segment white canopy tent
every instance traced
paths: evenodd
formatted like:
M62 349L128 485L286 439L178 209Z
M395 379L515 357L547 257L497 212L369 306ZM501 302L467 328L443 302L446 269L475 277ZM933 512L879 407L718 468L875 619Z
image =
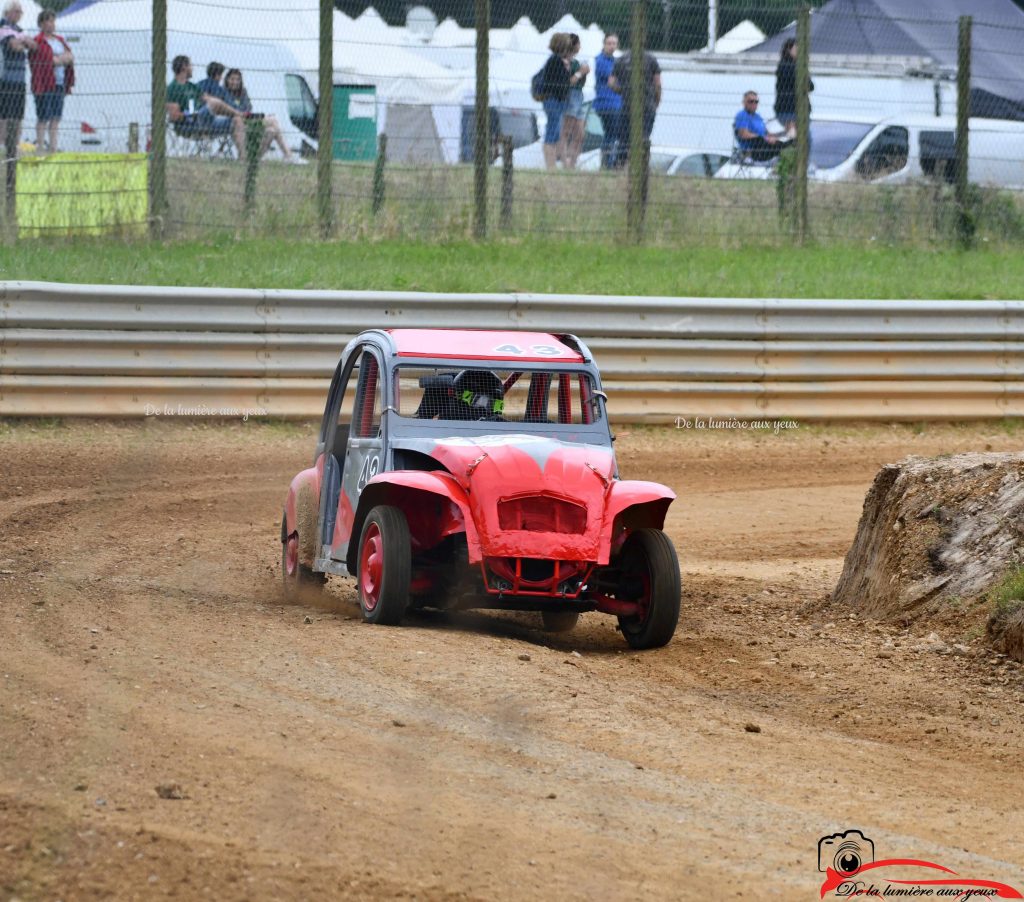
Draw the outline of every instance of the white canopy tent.
M743 20L732 29L716 39L714 52L718 54L734 54L742 52L761 43L765 40L765 35L756 24L749 20ZM700 52L706 53L711 51L710 45L706 45Z

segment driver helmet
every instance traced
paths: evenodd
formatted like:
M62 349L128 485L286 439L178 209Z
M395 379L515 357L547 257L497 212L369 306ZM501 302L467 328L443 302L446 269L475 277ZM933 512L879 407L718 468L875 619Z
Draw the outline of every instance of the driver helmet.
M472 414L478 417L501 415L504 409L504 387L500 378L489 370L464 370L457 376L454 384L455 400L469 410Z

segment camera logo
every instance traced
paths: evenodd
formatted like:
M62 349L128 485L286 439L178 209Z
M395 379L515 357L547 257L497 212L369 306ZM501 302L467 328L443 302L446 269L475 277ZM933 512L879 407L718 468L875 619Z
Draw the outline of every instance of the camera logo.
M848 876L856 872L864 865L874 862L874 843L860 831L853 829L823 837L818 841L818 871L825 872L830 868L840 875Z

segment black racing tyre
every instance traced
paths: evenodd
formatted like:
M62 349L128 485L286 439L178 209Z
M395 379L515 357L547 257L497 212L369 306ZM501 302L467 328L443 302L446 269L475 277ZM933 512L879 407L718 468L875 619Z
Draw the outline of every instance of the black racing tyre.
M573 611L542 610L543 629L548 632L556 633L569 632L575 628L579 619L579 612Z
M637 602L641 610L639 616L619 617L619 626L628 644L635 649L648 649L664 646L670 641L677 626L680 612L681 580L677 554L671 541L661 529L643 528L632 533L627 539L616 562L622 574L619 592L615 593L619 599Z
M300 538L297 531L285 536L286 525L282 523L282 580L284 595L289 601L301 601L313 598L322 593L326 580L325 574L314 571L299 561Z
M385 625L395 625L400 622L410 603L411 561L411 541L407 519L400 509L392 506L382 505L372 509L364 522L358 551L357 586L363 617L367 622Z

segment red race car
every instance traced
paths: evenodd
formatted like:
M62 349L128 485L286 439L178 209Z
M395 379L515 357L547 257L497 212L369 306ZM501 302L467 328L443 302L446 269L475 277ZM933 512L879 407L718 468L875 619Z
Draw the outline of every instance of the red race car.
M547 630L573 629L581 612L594 610L616 616L629 646L640 649L664 646L673 636L680 610L680 571L674 546L661 528L675 493L660 483L620 480L598 370L586 345L573 335L520 332L415 329L367 330L349 343L334 374L311 467L297 474L289 487L281 529L283 578L286 593L293 595L321 588L328 574L355 575L363 618L375 624L397 624L410 607L540 610Z

